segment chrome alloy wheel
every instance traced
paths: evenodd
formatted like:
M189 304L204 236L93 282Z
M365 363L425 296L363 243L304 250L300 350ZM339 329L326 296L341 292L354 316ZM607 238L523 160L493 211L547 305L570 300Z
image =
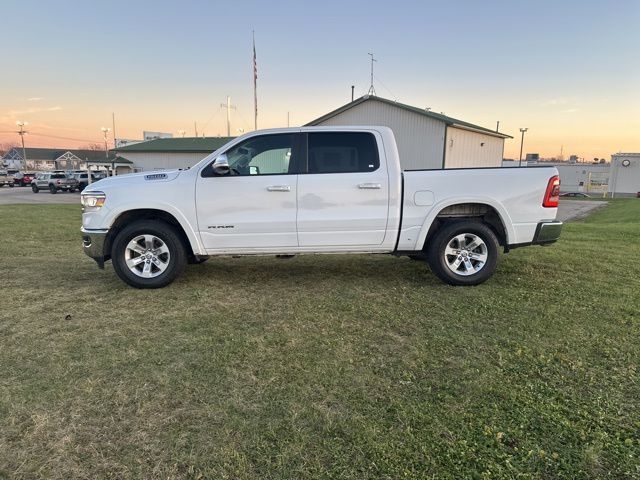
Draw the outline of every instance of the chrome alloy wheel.
M488 248L484 241L477 235L470 233L463 233L455 236L448 242L444 252L444 260L449 269L457 275L466 276L472 275L479 272L484 266L488 257Z
M153 278L158 276L164 272L169 265L170 259L169 247L158 237L150 234L135 236L127 245L125 252L125 262L131 272L140 277L145 278Z

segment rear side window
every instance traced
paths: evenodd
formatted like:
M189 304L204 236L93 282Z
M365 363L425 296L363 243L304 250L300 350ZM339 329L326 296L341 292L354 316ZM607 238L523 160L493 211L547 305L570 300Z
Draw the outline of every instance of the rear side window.
M370 172L379 169L379 158L375 138L372 134L355 132L333 132L329 133L308 133L308 173L337 173Z
M65 174L52 174L51 177L53 179L63 179L67 178Z

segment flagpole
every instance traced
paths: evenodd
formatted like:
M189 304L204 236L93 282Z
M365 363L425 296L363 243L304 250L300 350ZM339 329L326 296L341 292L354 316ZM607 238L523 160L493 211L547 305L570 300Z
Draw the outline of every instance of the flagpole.
M254 91L254 129L256 130L258 129L257 124L258 109L257 102L257 62L256 58L255 37L255 33L252 29L253 51L253 77L254 83L253 81Z

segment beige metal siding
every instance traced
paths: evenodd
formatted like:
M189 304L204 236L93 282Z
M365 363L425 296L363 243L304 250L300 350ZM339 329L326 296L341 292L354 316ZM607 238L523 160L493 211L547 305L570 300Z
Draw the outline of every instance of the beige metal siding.
M501 138L453 127L447 127L447 138L445 150L445 168L467 168L498 167L502 166L503 150L504 140Z
M208 153L178 152L122 152L122 156L133 162L133 167L146 171L173 169L181 168L183 169L191 167L208 155Z
M393 130L397 144L402 167L407 170L418 169L433 169L442 168L445 130L445 123L441 121L424 116L374 100L369 100L353 107L319 124L325 126L387 126Z

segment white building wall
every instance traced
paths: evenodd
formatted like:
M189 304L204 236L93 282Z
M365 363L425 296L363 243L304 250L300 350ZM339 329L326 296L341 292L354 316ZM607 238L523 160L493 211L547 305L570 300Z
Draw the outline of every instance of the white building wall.
M602 183L606 184L609 182L610 166L607 164L559 164L555 165L559 172L561 185L560 186L561 192L588 192L589 177L593 183Z
M477 168L498 167L502 166L504 139L467 130L453 127L447 127L447 137L445 149L445 159L444 164L445 168Z
M351 125L372 126L386 126L392 129L396 139L402 167L407 170L418 169L435 169L442 168L443 162L443 151L445 136L445 123L441 121L420 115L388 104L373 100L369 100L355 106L326 120L318 125L329 126L347 126Z
M611 169L610 190L616 194L628 195L640 192L640 153L621 153L612 155L611 164ZM624 166L623 161L628 160L628 166Z
M185 169L191 167L207 156L210 153L202 152L133 152L123 151L121 156L133 162L133 167L138 171L146 171L175 169L180 168Z

